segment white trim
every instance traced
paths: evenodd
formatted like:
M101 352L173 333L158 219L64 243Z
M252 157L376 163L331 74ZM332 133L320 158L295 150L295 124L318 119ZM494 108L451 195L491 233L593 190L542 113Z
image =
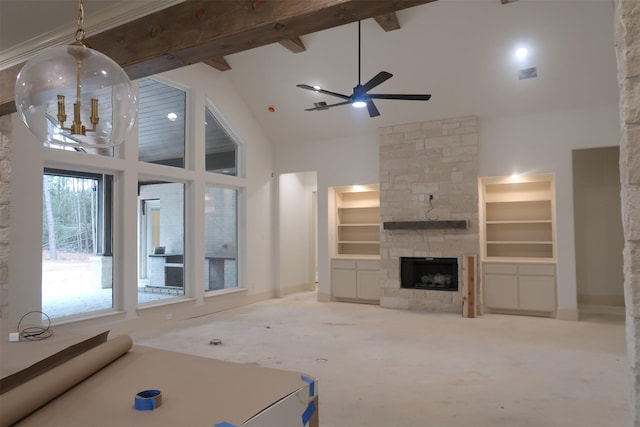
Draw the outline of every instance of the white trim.
M119 2L102 10L97 16L86 16L84 28L88 36L100 33L110 29L182 2L185 0L157 0L145 2L136 1L124 2ZM66 24L0 52L0 69L4 69L24 62L48 47L71 43L74 41L75 27Z
M557 319L561 320L570 321L578 321L579 319L579 313L577 309L569 308L558 308L557 313Z

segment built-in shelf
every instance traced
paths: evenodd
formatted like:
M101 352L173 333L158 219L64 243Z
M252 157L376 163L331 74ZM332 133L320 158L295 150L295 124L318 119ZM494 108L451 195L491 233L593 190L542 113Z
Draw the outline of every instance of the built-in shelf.
M481 237L483 256L482 268L483 298L484 307L491 312L512 312L554 316L556 309L555 220L555 199L553 175L549 174L526 175L517 179L510 177L486 177L481 179Z
M516 181L508 177L488 177L482 179L483 221L484 259L502 260L527 258L552 261L555 257L553 176L541 174L525 176Z
M428 221L388 221L383 223L383 228L386 230L397 230L432 229L464 229L468 228L468 224L466 220L430 220Z
M336 256L368 256L379 255L380 237L380 230L379 189L377 185L340 188L335 188L335 198L336 212L335 216L336 236Z

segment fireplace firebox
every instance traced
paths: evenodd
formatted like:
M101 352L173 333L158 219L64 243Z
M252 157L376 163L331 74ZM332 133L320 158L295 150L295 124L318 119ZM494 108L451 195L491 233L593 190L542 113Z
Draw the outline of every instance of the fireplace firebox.
M458 291L458 263L457 258L405 257L400 257L401 288L422 289L448 291Z

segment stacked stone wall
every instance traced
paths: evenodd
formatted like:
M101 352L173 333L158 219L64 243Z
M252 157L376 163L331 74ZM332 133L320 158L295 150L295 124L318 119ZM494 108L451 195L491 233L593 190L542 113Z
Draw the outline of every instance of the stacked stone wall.
M640 0L616 0L615 29L615 38L620 96L621 138L620 147L620 165L622 210L625 245L623 254L624 262L627 345L631 376L631 417L633 426L640 427Z
M382 221L418 221L467 220L468 229L400 230L383 230L381 234L381 268L382 286L381 307L458 313L462 312L462 286L459 282L458 292L437 291L418 289L402 289L400 283L400 257L454 257L458 259L458 276L462 277L462 254L477 254L479 250L478 179L478 119L474 116L443 120L412 123L380 128L380 209Z
M8 260L9 252L9 225L10 197L11 193L10 188L11 164L10 158L11 150L11 115L0 116L0 317L3 321L8 319L9 306L8 305L9 283L8 279L9 271L9 264Z

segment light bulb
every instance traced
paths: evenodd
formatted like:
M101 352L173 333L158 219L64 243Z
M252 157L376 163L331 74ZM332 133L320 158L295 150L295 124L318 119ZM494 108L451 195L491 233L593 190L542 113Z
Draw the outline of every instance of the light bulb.
M518 59L522 59L526 58L528 54L528 50L526 48L522 47L516 50L515 54Z

